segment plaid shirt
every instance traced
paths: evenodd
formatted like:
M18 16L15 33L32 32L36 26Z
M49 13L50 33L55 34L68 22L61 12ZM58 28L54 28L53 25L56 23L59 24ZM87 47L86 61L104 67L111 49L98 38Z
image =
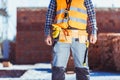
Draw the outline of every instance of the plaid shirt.
M88 21L88 26L92 28L92 34L97 34L97 30L96 21L96 13L95 13L93 5L91 0L85 0L85 2L84 2L86 9L87 7ZM46 15L46 20L45 27L44 32L45 30L45 35L49 35L50 33L51 24L55 21L54 20L56 13L56 1L55 0L51 0L49 5L47 14Z

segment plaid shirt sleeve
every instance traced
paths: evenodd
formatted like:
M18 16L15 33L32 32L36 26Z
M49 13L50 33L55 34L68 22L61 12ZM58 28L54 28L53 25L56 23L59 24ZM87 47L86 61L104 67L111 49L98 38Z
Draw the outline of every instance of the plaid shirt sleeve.
M56 13L56 1L55 0L51 0L49 5L48 10L46 14L46 19L44 31L46 36L49 35L50 35L50 30L52 22L53 23Z
M88 19L88 27L91 27L92 29L92 34L97 34L97 30L96 19L96 14L91 0L85 0L85 2L84 3L87 9Z

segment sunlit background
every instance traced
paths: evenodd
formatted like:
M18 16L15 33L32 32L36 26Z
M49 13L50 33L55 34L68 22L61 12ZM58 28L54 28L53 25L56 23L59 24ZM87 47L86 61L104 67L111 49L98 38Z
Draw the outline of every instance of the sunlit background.
M39 7L39 6L42 7L47 7L50 1L51 0L19 0L17 1L18 3L19 5L18 6L23 7L27 6L26 7L30 6ZM94 5L96 6L94 7L120 7L120 0L92 0ZM16 1L16 0L14 0L12 1ZM24 3L24 4L23 5L23 3Z

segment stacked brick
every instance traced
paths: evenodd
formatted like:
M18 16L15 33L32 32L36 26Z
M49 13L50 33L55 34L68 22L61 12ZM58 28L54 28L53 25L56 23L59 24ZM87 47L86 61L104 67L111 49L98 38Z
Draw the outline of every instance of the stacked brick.
M9 45L12 47L10 47L10 51L9 58L12 63L15 63L15 59L16 49L16 43L12 42L11 41Z
M100 33L105 32L103 33L110 32L108 33L112 32L119 33L120 31L120 26L119 28L120 22L119 23L120 19L119 17L120 15L120 9L119 8L115 9L116 8L110 9L107 8L107 9L100 8L102 9L98 8L100 9L96 9L96 15L97 21L97 25L99 29L98 33L99 32Z
M49 47L45 44L44 39L44 29L45 15L46 9L45 7L43 11L43 8L29 8L31 9L27 8L28 9L24 8L21 8L23 9L18 9L17 20L17 30L16 47L16 52L15 59L16 63L21 64L27 64L41 62L50 62L51 60L51 47Z
M94 69L95 71L95 69L100 70L100 69L105 70L120 71L120 61L119 63L120 59L120 45L119 47L120 43L120 34L118 33L100 33L98 36L98 41L96 45L91 45L89 51L89 61L90 67Z
M111 41L114 42L111 44L115 44L113 46L114 51L113 49L113 55L115 67L117 71L120 71L120 33L119 36Z

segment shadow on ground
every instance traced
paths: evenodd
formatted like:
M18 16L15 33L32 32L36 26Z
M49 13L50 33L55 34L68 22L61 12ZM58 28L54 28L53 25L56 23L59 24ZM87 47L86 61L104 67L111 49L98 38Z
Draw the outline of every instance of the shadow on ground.
M106 71L101 72L103 71L93 71L89 74L92 76L120 76L120 72L112 72L108 71L110 72Z
M0 70L0 78L16 78L21 76L27 71L25 70Z
M52 70L48 68L43 68L45 69L42 68L38 68L40 69L33 69L37 71L38 71L42 72L41 71L49 73L53 72L52 71Z

